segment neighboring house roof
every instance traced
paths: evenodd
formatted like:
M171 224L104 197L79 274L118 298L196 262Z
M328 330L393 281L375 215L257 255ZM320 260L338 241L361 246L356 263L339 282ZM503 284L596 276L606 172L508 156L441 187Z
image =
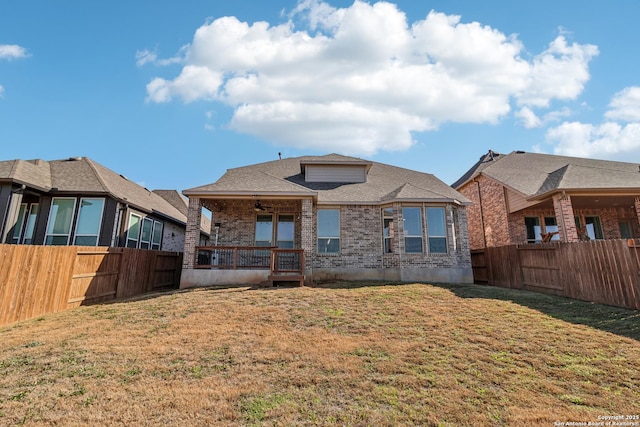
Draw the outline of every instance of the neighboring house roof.
M153 193L157 194L175 207L186 217L188 214L188 199L184 196L180 194L177 190L153 190ZM202 214L201 219L201 231L209 235L211 228L211 220Z
M336 154L331 154L326 156L307 156L277 160L228 170L219 180L214 183L186 190L184 194L190 196L209 196L213 197L236 196L305 196L317 198L318 203L324 204L373 203L410 200L415 201L430 201L457 202L463 204L470 204L469 200L433 175L389 165ZM302 165L361 165L368 169L367 180L363 183L342 183L306 182Z
M108 195L144 212L158 214L181 224L186 224L186 215L170 203L158 195L139 185L129 180L125 177L86 157L76 157L68 159L48 161L40 160L20 160L0 161L0 181L8 181L20 184L47 193L66 194Z
M458 180L451 187L458 188L481 174L491 178L529 198L539 198L558 191L579 190L624 190L637 191L640 187L640 171L638 163L631 163L573 157L515 151L507 155L491 152L487 155L483 155L478 162Z

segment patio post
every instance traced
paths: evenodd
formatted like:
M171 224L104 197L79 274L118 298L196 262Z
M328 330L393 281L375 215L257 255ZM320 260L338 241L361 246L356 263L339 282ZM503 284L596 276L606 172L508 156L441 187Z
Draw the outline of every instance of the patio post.
M575 242L579 241L577 230L575 223L573 208L570 196L564 193L553 196L553 201L555 213L560 234L560 240L564 242Z
M185 235L185 244L183 258L183 269L195 269L195 257L196 247L200 240L200 229L202 210L202 200L198 197L191 196L189 199L189 206L187 216L187 221Z
M301 247L304 251L304 275L312 275L312 269L313 255L315 246L314 227L313 204L312 199L302 199L301 204L302 204L301 221Z

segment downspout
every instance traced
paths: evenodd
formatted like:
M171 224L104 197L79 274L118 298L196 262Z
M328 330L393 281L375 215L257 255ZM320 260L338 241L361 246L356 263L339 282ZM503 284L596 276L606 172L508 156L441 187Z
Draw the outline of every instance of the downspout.
M484 217L482 203L482 199L480 185L478 180L477 177L473 179L476 184L478 194L478 198L480 213L480 219L482 232L483 244L483 248L487 248L486 237L486 233L484 223Z

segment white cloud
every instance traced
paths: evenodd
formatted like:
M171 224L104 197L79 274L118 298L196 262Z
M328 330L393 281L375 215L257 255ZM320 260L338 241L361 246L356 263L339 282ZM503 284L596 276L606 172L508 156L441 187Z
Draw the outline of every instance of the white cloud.
M4 45L0 44L0 59L5 59L10 60L15 59L24 58L28 56L27 50L19 45Z
M567 117L571 115L571 111L567 108L562 108L564 109L549 112L540 117L530 108L525 106L514 113L514 117L527 129L538 128L549 125L551 123L560 121L563 117Z
M604 114L606 118L614 120L620 120L630 122L640 122L640 87L629 87L616 94L609 105L612 108Z
M163 66L180 63L184 62L184 55L187 48L186 46L183 46L177 55L173 57L165 59L158 59L157 52L155 51L150 51L146 49L142 50L138 50L136 53L136 66L141 67L149 63L159 66Z
M3 97L4 89L4 88L1 84L0 86L0 98Z
M546 142L552 145L554 153L574 156L623 160L631 154L640 155L640 87L628 87L614 95L609 105L610 109L604 114L606 121L599 125L577 122L565 122L558 126L547 131ZM617 120L626 123L618 123Z
M587 124L576 122L566 122L548 131L547 136L548 142L555 144L554 153L558 154L582 157L601 158L617 158L622 154L640 150L640 123L631 123L624 125L612 122L607 122L600 125Z
M369 3L357 0L348 8L335 8L319 0L299 1L284 24L273 26L266 22L245 23L232 16L215 19L197 29L191 44L183 50L185 65L179 76L173 79L156 78L147 85L147 101L167 102L177 97L187 102L203 99L224 103L234 108L231 128L285 145L328 149L353 154L372 154L379 150L403 150L413 145L412 133L433 130L444 122L496 123L510 113L514 101L522 107L516 116L531 126L539 120L529 107L547 108L551 100L569 100L578 97L589 77L588 63L597 52L596 46L568 43L561 35L542 53L529 61L522 58L523 45L517 38L476 22L463 24L460 17L431 11L424 19L409 24L405 14L394 4L386 2ZM137 56L138 64L158 63L156 52L140 51Z

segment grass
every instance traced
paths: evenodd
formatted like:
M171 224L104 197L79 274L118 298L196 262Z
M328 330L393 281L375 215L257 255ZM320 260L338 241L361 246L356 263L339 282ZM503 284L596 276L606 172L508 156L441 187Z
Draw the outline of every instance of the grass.
M161 294L133 301L82 308L0 328L0 425L321 425L386 426L403 425L440 426L553 425L555 421L596 422L601 415L640 414L640 313L539 294L472 285L373 285L343 282L314 287L256 290L248 288L207 289Z

